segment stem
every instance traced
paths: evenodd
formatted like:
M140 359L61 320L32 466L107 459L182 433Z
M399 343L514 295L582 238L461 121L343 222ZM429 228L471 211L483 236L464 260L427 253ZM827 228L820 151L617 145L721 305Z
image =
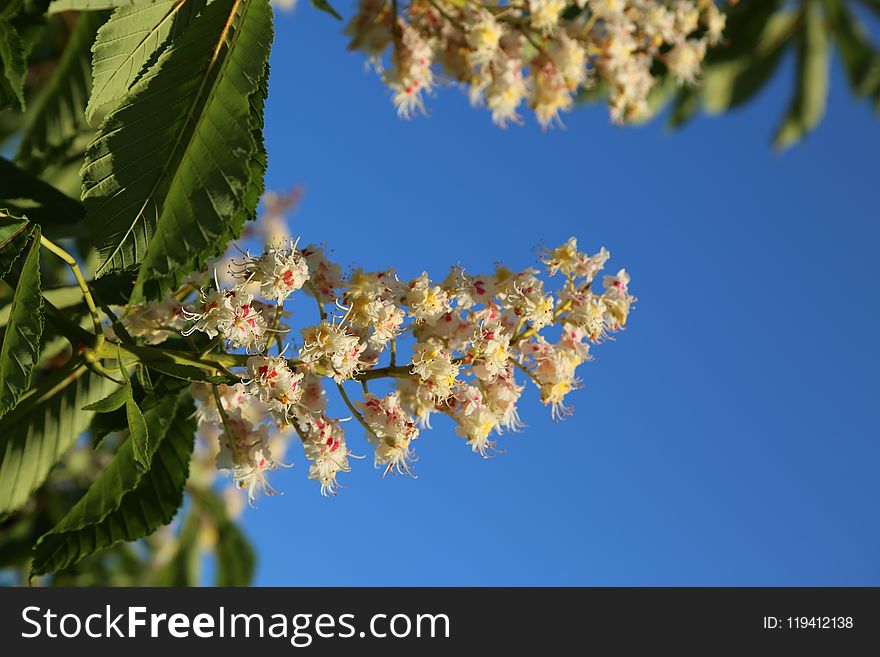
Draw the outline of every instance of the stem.
M227 368L246 365L248 357L246 354L212 353L199 356L187 352L154 346L147 346L131 345L113 341L107 341L98 352L98 356L104 358L114 358L119 350L132 356L149 366L150 362L163 361L192 366L206 371L215 372L230 376L236 376ZM298 365L300 361L290 361L292 365Z
M429 0L429 4L435 8L445 19L460 29L463 29L461 23L448 14L436 0Z
M76 260L66 251L41 234L41 245L66 262L71 270L79 286L93 322L95 334L95 341L93 348L96 350L100 349L104 341L104 335L101 326L97 308L87 283L83 276Z
M375 436L375 432L370 427L360 413L354 406L344 389L342 383L336 383L337 387L343 400L350 411L369 434Z
M532 336L538 333L538 329L533 326L523 332L516 335L511 339L511 344L514 344L522 340ZM554 323L566 311L568 310L572 303L571 299L568 299L557 308L553 315Z
M390 363L391 367L396 366L396 340L392 338L390 345Z
M580 35L584 36L588 35L594 26L598 18L598 14L594 12L589 18L582 30Z
M208 356L214 349L216 347L221 343L223 338L219 335L214 338L202 352L200 355L201 358Z
M401 366L391 366L364 371L356 380L367 381L386 377L393 378L407 378L412 376L411 368L412 364Z
M398 4L397 0L391 0L392 22L392 33L394 49L394 62L397 67L398 71L400 71L400 53L402 37L399 24L398 23Z
M323 302L318 291L310 281L308 281L307 284L310 290L313 294L317 304L321 321L325 321L327 317Z
M283 306L279 303L276 307L271 329L276 332L274 336L279 357L283 350L281 335L277 330L280 323L281 316L283 311Z
M134 344L136 342L129 333L119 318L105 302L95 293L94 298L97 303L103 312L110 318L113 329L117 336L120 340Z
M216 384L212 384L212 389L213 395L223 426L226 439L230 446L232 445L232 434L230 429L226 412L223 406L218 387Z
M36 386L32 387L21 395L14 412L22 414L27 410L26 400L36 396L35 404L49 398L84 374L86 370L86 365L75 357L72 358Z
M532 372L526 368L523 364L518 361L514 359L510 359L514 366L524 372L533 382L536 386L540 387L541 385L537 380Z

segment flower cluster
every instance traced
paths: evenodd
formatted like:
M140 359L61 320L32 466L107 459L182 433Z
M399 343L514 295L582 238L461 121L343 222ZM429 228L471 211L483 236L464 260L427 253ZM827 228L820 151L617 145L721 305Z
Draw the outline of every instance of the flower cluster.
M327 383L335 387L372 448L374 464L386 474L413 475L414 442L436 414L448 417L472 451L484 457L502 451L496 444L502 434L522 428L517 404L530 380L556 420L570 413L569 393L580 386L579 367L591 359L590 349L624 328L634 301L625 269L603 277L600 290L596 281L611 255L603 248L592 254L582 252L573 238L553 249L543 249L537 266L515 271L498 264L491 274L473 274L456 265L443 280L433 280L425 273L404 281L391 270L369 272L357 268L345 275L320 247L270 246L259 256L245 255L228 263L230 287L206 283L209 274L196 275L167 299L123 313L123 323L132 335L153 346L175 336L209 342L204 358L221 357L228 384L193 383L201 435L219 445L217 466L228 471L252 503L259 492L274 493L266 475L282 464L289 436L299 435L309 466L308 476L319 483L324 496L338 493L338 474L348 472L353 454L346 442L344 419L328 414ZM314 315L316 323L303 322L297 343L291 342L295 333L282 322ZM363 400L350 400L344 384L356 380L363 389ZM304 294L314 298L294 313L286 307ZM386 378L394 385L380 395L368 389Z
M419 436L419 430L415 423L402 408L399 393L393 392L382 399L368 392L364 401L357 404L368 427L368 438L375 449L375 463L377 467L385 466L385 473L411 474L409 462L413 457L411 442Z
M439 74L464 86L473 104L484 104L491 112L493 121L500 126L521 122L520 106L528 105L543 128L560 121L560 113L572 108L577 91L601 82L608 85L611 116L615 122L631 122L649 114L648 98L660 75L667 71L682 84L696 84L707 48L720 42L726 19L713 0L509 0L505 2L466 0L412 0L396 15L391 0L361 0L358 11L346 27L351 49L364 51L393 93L393 101L401 118L425 112L425 97L437 85Z

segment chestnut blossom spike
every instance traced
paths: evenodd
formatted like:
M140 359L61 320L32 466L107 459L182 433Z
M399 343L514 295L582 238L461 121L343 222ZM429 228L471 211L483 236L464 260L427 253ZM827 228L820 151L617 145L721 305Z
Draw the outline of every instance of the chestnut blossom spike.
M392 92L392 102L400 117L407 119L426 113L426 97L444 79L460 85L474 106L485 105L491 113L493 122L500 127L522 123L518 108L525 102L543 129L562 124L560 114L572 108L578 92L600 82L608 87L609 114L614 122L627 123L648 119L653 111L647 99L666 71L682 84L696 84L707 49L722 42L726 19L715 0L521 0L503 3L485 0L411 0L398 8L380 0L360 0L358 11L344 30L351 38L350 49L362 51Z
M274 495L269 474L280 467L290 437L298 435L309 463L308 477L318 483L323 496L336 496L342 487L339 474L349 472L356 456L348 446L342 420L329 416L325 380L362 382L364 398L350 402L372 448L374 465L386 474L413 475L414 443L437 412L450 416L472 452L486 458L498 453L497 437L524 427L518 406L529 380L535 385L552 418L558 421L571 413L570 393L582 386L581 366L593 359L591 349L624 329L636 301L627 270L600 276L611 255L604 247L589 255L573 237L557 247L542 249L539 259L544 271L531 267L515 271L497 263L493 275L473 274L456 265L439 284L426 273L402 282L391 269L369 272L356 268L346 276L314 245L298 251L295 241L283 247L267 247L258 258L247 254L231 267L235 284L230 288L202 287L208 275L191 276L186 284L161 301L125 309L123 322L138 341L155 346L172 337L200 332L215 340L201 356L206 364L219 357L217 371L233 379L228 383L192 383L201 449L211 455L253 505L260 494ZM295 302L297 293L318 297L319 321L301 329L300 347L289 355L278 339L286 303ZM373 379L394 378L395 387L381 397L368 390Z

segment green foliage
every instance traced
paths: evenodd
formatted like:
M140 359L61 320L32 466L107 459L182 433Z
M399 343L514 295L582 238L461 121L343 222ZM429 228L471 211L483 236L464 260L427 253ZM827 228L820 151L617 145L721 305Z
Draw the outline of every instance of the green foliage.
M176 549L174 555L157 574L153 583L157 586L180 587L190 587L199 585L200 576L199 559L200 555L198 542L201 526L201 515L192 508L186 515L176 541Z
M25 97L24 90L28 56L45 22L45 15L49 0L7 0L0 9L0 109L17 106L21 110L25 110Z
M9 106L15 101L23 111L25 107L24 82L26 71L25 51L19 35L10 22L0 14L0 60L2 76L0 76L0 107Z
M217 533L216 549L217 563L216 585L221 586L247 586L251 583L257 563L256 555L247 538L238 526L229 518L224 502L211 492L207 492L202 498L201 502L209 513Z
M804 26L798 35L797 50L797 79L795 93L787 113L774 138L774 145L778 148L785 148L799 141L818 124L824 114L828 92L830 57L829 43L821 0L812 0L803 8Z
M183 273L201 268L209 257L220 254L231 234L237 234L246 220L254 217L252 162L263 145L255 142L254 131L261 127L261 117L255 115L251 98L258 94L272 36L271 11L266 0L214 0L178 39L171 43L148 72L132 87L125 104L108 114L95 141L88 150L83 171L83 196L99 253L98 275L142 264L132 299L155 298L178 284ZM126 128L137 123L137 130Z
M127 424L129 430L134 460L144 469L149 469L152 453L149 448L149 441L150 431L144 416L134 398L131 384L127 379L122 386L103 399L86 406L83 410L93 411L99 413L111 413L124 407Z
M98 413L110 413L126 406L126 402L132 398L132 390L130 382L126 381L124 384L112 392L107 396L83 407L84 411L92 411Z
M85 13L79 17L58 65L50 80L34 104L27 121L15 161L30 173L40 173L59 157L63 157L86 125L83 113L91 91L91 46L99 27L107 18L106 12Z
M0 207L4 207L16 214L26 215L30 221L40 225L44 233L64 237L71 236L74 228L85 216L85 209L80 203L60 192L54 187L24 171L8 160L0 157Z
M98 550L110 547L121 541L131 541L146 536L172 520L183 500L183 491L188 475L195 428L192 400L187 394L163 397L145 413L145 419L153 439L148 447L153 465L147 472L136 466L131 438L121 444L112 460L82 498L73 506L67 516L36 543L31 573L37 575L59 570Z
M41 294L40 263L40 234L39 227L34 226L30 231L30 240L23 253L19 256L20 272L14 290L7 327L3 334L0 350L0 418L15 407L23 393L29 388L33 371L40 357L40 342L43 331L43 298ZM7 246L14 246L14 238L0 240L10 242Z
M343 20L343 18L330 4L327 0L311 0L311 5L315 8L330 15L338 20Z
M839 51L852 92L858 96L873 96L880 101L880 56L872 44L867 30L842 3L832 2L827 5L828 17L834 37L837 42ZM874 10L880 15L880 4L873 4Z
M119 324L113 326L124 347L105 341L91 300L110 318L110 306L158 297L223 249L255 215L267 163L263 137L263 109L267 93L269 48L273 37L272 9L264 0L56 0L47 13L72 12L46 22L48 0L9 0L0 9L0 108L16 108L0 115L0 141L20 131L15 162L0 158L0 209L0 254L0 298L0 477L0 566L23 565L32 547L31 575L52 574L56 584L95 584L112 577L117 583L198 584L198 559L207 535L217 536L218 583L246 586L255 568L255 554L218 497L199 483L180 531L175 556L169 561L153 552L162 541L151 534L171 521L183 502L195 432L190 381L229 382L222 369L174 349L200 349L199 340L162 350L139 345ZM68 250L76 246L87 273L96 270L99 277L86 284ZM73 185L82 189L83 204L67 196ZM89 429L95 449L76 442ZM140 541L148 550L132 549L125 541ZM125 353L126 365L109 366ZM80 278L71 286L70 270Z
M126 95L131 88L167 46L168 42L180 35L204 5L204 0L164 0L160 2L123 6L114 11L110 19L99 31L94 46L92 69L94 88L86 110L88 122L93 123L99 110L117 102Z
M750 100L768 81L780 64L791 36L797 30L801 17L797 12L781 11L770 16L756 36L750 49L735 58L719 62L707 69L704 78L703 96L706 111L715 114L726 112L739 106Z
M151 463L152 453L150 449L150 432L144 416L139 407L133 398L129 397L125 404L126 414L130 435L130 439L134 461L143 469L149 469Z
M105 378L91 372L82 364L71 362L46 377L10 412L0 420L0 518L24 505L32 493L44 482L50 471L73 444L77 437L89 426L93 413L81 410L84 406L105 396L116 384Z
M68 11L79 11L84 12L110 10L121 7L130 7L134 5L146 5L153 4L160 0L54 0L49 6L48 10L49 14L53 14Z
M23 248L22 238L28 239L32 225L23 217L11 215L5 210L0 210L0 278L4 277L9 271Z
M857 96L870 98L880 113L880 52L856 12L855 5L862 5L880 16L880 4L873 0L797 0L790 2L779 0L743 1L729 6L723 42L708 51L703 67L702 83L693 87L680 87L672 97L667 119L670 127L679 128L691 120L701 109L710 114L721 114L737 109L759 94L779 70L785 55L794 52L796 63L793 95L774 137L774 147L783 149L799 142L818 126L824 115L829 87L829 63L835 46L840 54L851 90ZM578 94L578 102L590 103L607 96L607 89L602 84ZM656 101L667 101L661 93L653 96ZM667 90L658 84L660 92Z

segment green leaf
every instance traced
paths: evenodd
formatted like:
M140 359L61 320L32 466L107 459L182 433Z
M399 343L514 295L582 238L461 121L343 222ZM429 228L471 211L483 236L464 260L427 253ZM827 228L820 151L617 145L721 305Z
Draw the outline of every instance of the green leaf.
M95 113L124 97L132 86L167 45L168 41L179 36L205 4L204 0L163 0L158 2L124 6L117 9L99 31L94 45L92 62L93 88L86 112L89 123L94 124Z
M122 443L113 459L84 495L52 530L40 538L35 547L31 575L40 575L61 569L98 550L110 547L122 541L133 541L148 535L161 526L170 522L183 502L183 491L188 475L194 440L195 425L192 400L187 394L172 397L164 397L144 415L153 438L150 448L152 463L150 470L144 471L135 465L131 439Z
M598 79L595 83L588 87L583 87L579 89L576 96L576 100L578 104L594 104L600 102L604 102L608 97L610 90L610 86L605 79Z
M7 107L16 102L21 110L25 110L24 82L26 73L26 53L18 32L5 17L0 16L0 109Z
M40 36L45 25L45 15L49 0L5 0L0 6L0 109L17 106L23 111L25 107L24 86L27 70L27 61L32 48Z
M125 406L128 400L132 398L132 391L130 382L126 381L123 385L118 388L105 397L82 408L82 410L98 413L111 413Z
M343 20L343 18L330 4L327 0L311 0L311 5L315 8L332 16L338 20Z
M179 379L190 381L199 381L217 383L227 383L229 382L227 377L209 375L204 371L196 367L157 358L145 361L145 365L150 369L163 374Z
M707 65L712 65L720 62L736 60L752 51L761 39L767 25L771 19L783 5L783 0L762 0L739 2L728 9L723 43L708 50L706 58Z
M49 228L53 235L65 237L72 235L75 224L85 217L85 209L79 202L67 196L49 184L22 170L10 161L0 157L0 207L5 207L19 214L26 215L30 221L40 225L45 234Z
M224 251L227 239L256 214L252 198L253 160L260 144L255 143L252 97L258 93L272 38L271 11L267 0L215 0L204 10L132 88L125 104L105 117L98 136L87 151L83 174L83 196L88 212L87 222L95 236L99 254L98 275L142 264L132 299L157 298L166 290L177 285L186 273L203 267L208 259Z
M55 0L49 5L48 12L50 15L66 11L75 11L84 12L110 10L122 7L129 7L135 5L143 6L153 4L162 0Z
M35 226L29 247L23 258L20 275L13 296L8 324L3 336L0 352L0 418L14 408L22 394L30 386L33 370L39 360L41 339L44 323L40 273L40 237L39 228Z
M25 218L8 214L6 210L0 208L0 250L5 256L4 260L9 259L13 255L12 250L12 246L18 237L32 229L32 224ZM24 244L22 244L13 253L16 258ZM0 277L5 276L8 270L0 270ZM6 252L7 246L10 246L10 251Z
M107 395L116 384L87 370L85 366L72 361L42 381L29 396L20 400L18 406L0 420L0 517L23 506L33 491L42 485L49 473L89 424L94 413L79 410L84 406Z
M192 508L186 515L177 538L177 548L173 557L160 569L152 585L167 587L188 587L199 586L199 545L198 540L201 527L200 514Z
M860 96L869 95L880 89L880 57L870 41L866 28L846 7L844 3L837 0L832 0L827 5L828 14L848 80L853 93Z
M808 0L804 7L804 26L800 35L797 52L797 87L787 113L774 138L774 148L784 149L801 140L804 136L815 128L824 114L828 94L830 51L825 24L825 19L820 0Z
M766 22L752 49L738 58L725 61L707 68L705 72L702 92L706 111L713 114L726 112L750 100L769 80L777 69L788 44L801 18L797 12L787 11L779 11Z
M143 414L137 404L131 396L125 401L126 413L130 434L130 438L134 460L145 469L149 469L152 455L149 449L149 430Z
M257 558L254 550L246 536L233 520L229 518L224 501L211 492L207 492L202 495L202 502L208 510L211 516L217 532L217 536L215 549L217 559L216 586L222 586L242 587L250 585L255 571Z
M690 121L695 115L699 109L700 105L700 89L688 86L683 86L678 91L673 101L671 110L667 122L667 126L672 129L676 129L680 128Z
M16 157L16 162L30 173L39 174L56 159L63 157L86 126L84 113L91 89L91 47L98 29L108 16L106 12L81 14L70 36L56 70L40 95L32 105Z

